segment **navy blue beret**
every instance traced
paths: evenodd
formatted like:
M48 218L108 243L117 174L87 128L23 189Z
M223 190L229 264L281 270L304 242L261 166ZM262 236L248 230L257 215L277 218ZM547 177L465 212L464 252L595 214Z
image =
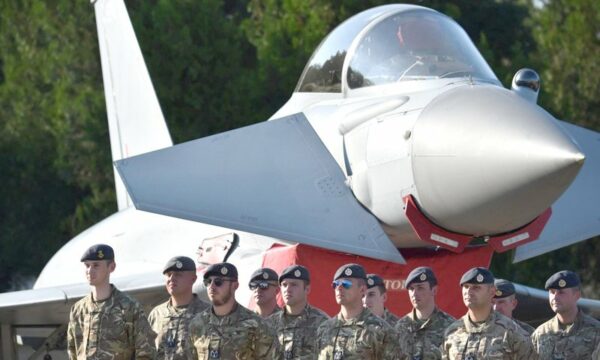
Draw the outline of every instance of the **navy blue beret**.
M368 289L378 286L383 286L385 289L385 284L383 278L376 274L367 274L367 288L370 288Z
M338 269L335 274L333 280L336 280L340 278L353 278L366 279L366 273L364 269L361 265L355 264L345 264Z
M303 280L310 281L310 276L309 272L307 268L301 265L292 265L283 270L279 278L280 283L286 278Z
M114 260L114 252L113 248L108 245L104 244L96 244L87 249L84 253L80 260L82 262L89 260Z
M252 273L250 280L250 282L257 281L278 281L278 277L277 273L273 270L269 268L260 268Z
M496 292L494 298L503 298L515 294L516 291L513 283L507 280L503 279L497 279L493 282L496 288Z
M558 272L553 275L547 280L545 285L545 289L559 289L566 288L579 287L580 283L581 283L578 275L574 272L568 270L564 270Z
M410 284L414 283L429 282L431 286L437 285L437 280L433 271L430 267L417 267L410 272L406 279L405 286L407 289Z
M225 263L219 263L210 265L206 270L203 276L204 280L211 276L217 276L230 278L234 279L238 279L238 275L237 268L233 264L224 262Z
M163 269L163 274L169 271L177 271L175 272L184 271L196 271L196 266L194 260L188 257L184 256L177 256L172 258L168 261Z
M494 284L494 277L492 273L488 269L481 267L476 267L467 271L462 277L460 281L461 286L466 283L473 284Z

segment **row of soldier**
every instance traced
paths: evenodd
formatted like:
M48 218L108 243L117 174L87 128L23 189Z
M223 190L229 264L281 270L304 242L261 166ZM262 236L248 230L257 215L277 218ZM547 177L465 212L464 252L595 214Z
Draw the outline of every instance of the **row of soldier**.
M197 276L194 260L181 256L169 260L163 270L170 299L153 309L147 319L139 302L110 285L110 273L115 270L114 252L111 246L100 244L87 249L82 258L92 293L72 306L68 329L68 352L71 359L358 359L600 359L600 322L583 313L575 304L580 296L580 280L574 272L562 271L550 277L546 283L551 308L557 315L536 329L510 318L516 305L514 285L506 280L495 280L491 272L484 268L473 268L465 273L460 281L464 303L468 310L462 318L456 320L436 307L437 278L429 267L419 267L410 272L405 282L413 310L400 319L385 309L386 289L382 278L374 274L367 274L359 264L347 264L339 268L334 275L332 285L340 311L333 319L308 303L310 276L308 269L299 265L290 266L279 275L266 267L252 273L249 285L257 305L256 314L235 301L235 293L239 286L237 268L228 262L210 265L202 277L210 303L201 300L191 291ZM277 308L276 295L280 291L285 307Z

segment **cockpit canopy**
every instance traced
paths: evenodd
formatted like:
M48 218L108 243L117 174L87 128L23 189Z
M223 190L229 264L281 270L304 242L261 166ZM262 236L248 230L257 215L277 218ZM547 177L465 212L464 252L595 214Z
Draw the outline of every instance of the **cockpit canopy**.
M435 11L417 6L403 5L387 5L365 11L349 19L333 31L321 44L309 61L296 88L296 92L342 92L344 87L351 90L361 88L407 81L465 77L474 79L498 82L494 74L462 28L450 18Z

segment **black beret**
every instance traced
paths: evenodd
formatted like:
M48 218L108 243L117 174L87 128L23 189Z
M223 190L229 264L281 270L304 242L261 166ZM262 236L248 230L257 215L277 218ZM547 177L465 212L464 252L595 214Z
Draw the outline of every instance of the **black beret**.
M194 260L188 257L184 256L177 256L170 259L166 264L163 270L163 274L169 271L177 271L175 272L184 271L196 271L196 266Z
M430 267L417 267L410 272L406 279L405 286L407 289L410 284L415 283L429 282L431 286L437 285L437 280L433 271Z
M113 248L108 245L104 244L96 244L87 249L84 253L80 260L82 262L89 260L114 260L114 252Z
M553 275L546 281L545 285L545 289L559 289L566 288L579 287L580 283L579 276L574 272L568 270L564 270L558 272Z
M233 264L227 263L216 263L218 264L213 264L209 266L203 276L204 280L211 276L217 276L230 278L234 279L238 279L238 275L237 268Z
M279 277L279 284L286 278L297 279L303 280L310 281L310 276L309 272L307 268L301 265L292 265L283 270L283 271Z
M383 286L385 289L385 284L382 278L376 274L367 274L367 288L369 289L378 286Z
M466 283L473 284L494 284L494 277L492 273L488 269L481 267L476 267L467 271L462 277L460 281L461 286Z
M269 268L260 268L252 273L250 280L250 282L257 281L278 281L278 277L277 273L273 270Z
M507 297L516 293L515 287L512 282L509 281L504 279L496 279L494 282L496 288L496 292L494 298L502 298Z
M341 278L353 278L366 279L366 273L364 269L361 265L355 264L347 264L340 267L336 272L334 276L334 280Z

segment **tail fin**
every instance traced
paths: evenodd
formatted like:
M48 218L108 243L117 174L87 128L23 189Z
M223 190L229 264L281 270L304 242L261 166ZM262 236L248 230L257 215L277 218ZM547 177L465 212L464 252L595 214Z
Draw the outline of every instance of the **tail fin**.
M113 161L171 146L172 141L153 87L123 0L97 0L94 2L106 102ZM120 178L115 171L115 184L119 211L133 204Z

